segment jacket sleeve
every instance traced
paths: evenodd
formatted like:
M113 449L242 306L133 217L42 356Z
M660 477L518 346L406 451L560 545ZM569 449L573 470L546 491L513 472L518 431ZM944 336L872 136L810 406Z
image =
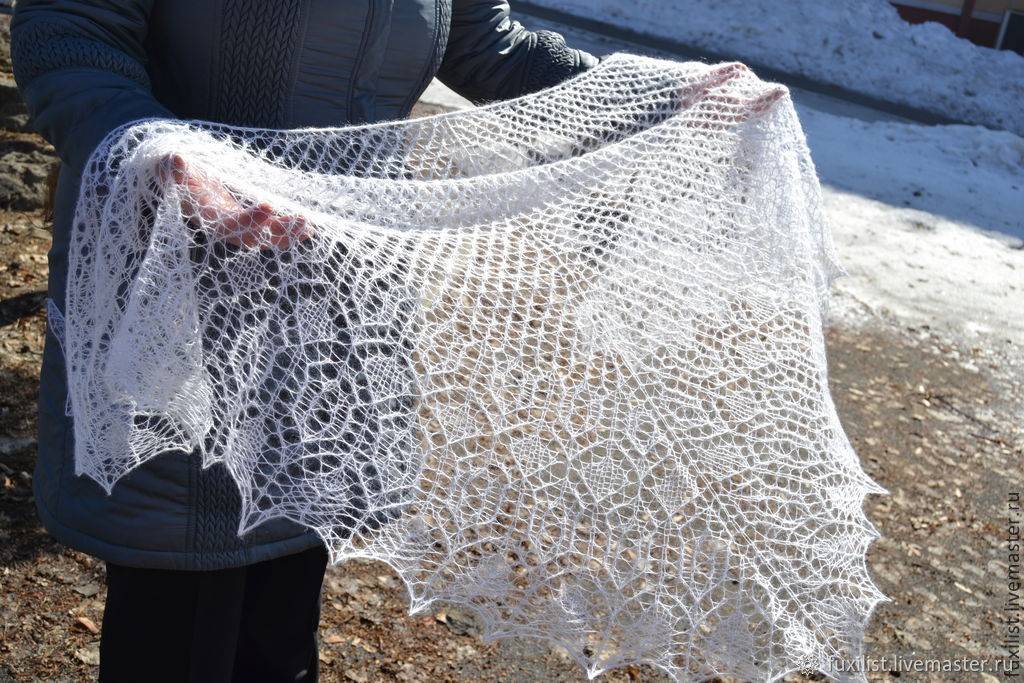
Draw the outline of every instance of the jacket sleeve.
M173 116L153 97L145 64L144 42L152 0L18 0L11 28L11 44L14 75L37 131L53 145L64 162L76 168L81 168L96 145L111 131L122 124L144 118Z
M452 0L452 14L448 44L438 75L439 80L466 98L477 103L516 97L554 85L597 64L598 59L583 51L569 48L559 34L548 31L530 31L511 19L508 0Z

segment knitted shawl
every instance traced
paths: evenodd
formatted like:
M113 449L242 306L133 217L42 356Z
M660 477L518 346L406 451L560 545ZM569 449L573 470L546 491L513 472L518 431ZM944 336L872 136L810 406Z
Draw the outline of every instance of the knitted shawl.
M842 680L862 680L863 629L881 595L866 571L865 550L878 533L861 510L865 494L884 491L863 472L830 400L822 325L829 284L840 273L822 212L820 188L789 93L737 64L675 63L619 54L551 89L475 109L406 121L331 129L268 130L150 119L117 130L95 151L83 178L70 251L65 340L77 470L110 490L119 478L152 457L193 457L226 466L242 495L239 534L279 516L317 530L335 560L373 557L391 565L407 586L413 612L445 599L475 608L488 636L540 636L562 645L591 675L629 663L651 663L682 682L722 674L771 681L794 669L820 669Z

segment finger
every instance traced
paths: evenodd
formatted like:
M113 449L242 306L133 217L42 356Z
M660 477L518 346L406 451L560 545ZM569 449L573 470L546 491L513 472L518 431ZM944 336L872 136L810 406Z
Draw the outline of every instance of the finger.
M172 154L169 159L169 163L171 171L171 178L175 183L180 185L186 182L188 175L188 166L184 158L177 154Z
M289 236L298 240L310 237L312 233L305 218L303 216L274 213L268 217L265 223L270 229L273 234L279 236Z
M315 233L312 227L304 216L296 216L293 226L293 231L299 241L303 241L311 238Z
M787 93L788 89L780 85L774 85L769 89L749 98L717 92L708 92L708 96L731 106L723 118L728 122L743 122L754 116L766 112ZM717 89L738 78L754 76L753 72L745 65L741 63L730 63L723 66L713 73L707 85L709 91Z
M273 242L270 227L272 220L272 215L267 209L267 205L259 205L254 207L240 211L234 211L227 215L221 216L213 225L218 236L229 244L251 248L259 247L264 248Z
M749 67L742 63L738 62L730 62L715 67L710 74L706 83L708 88L717 88L737 78L753 76L753 73Z
M243 227L244 210L232 193L218 181L208 178L203 174L192 169L185 169L185 183L186 195L183 207L188 209L220 233L228 233Z
M775 88L761 95L751 98L746 98L728 91L727 87L733 81L754 76L753 72L744 64L736 62L717 65L711 68L697 86L682 90L680 94L684 107L702 100L723 105L715 110L714 116L702 117L695 122L695 127L712 131L717 131L745 121L768 110L786 91L783 87Z
M217 213L217 220L211 221L211 225L218 236L230 244L251 247L258 245L259 241L259 217L254 214L255 208L243 211L236 211L226 214Z
M763 113L769 109L786 95L788 91L785 87L779 86L768 91L753 99L750 103L751 108L754 113Z
M727 102L734 107L723 118L723 122L733 124L743 123L766 113L781 99L789 92L783 87L776 87L747 99L732 98Z
M259 246L264 249L272 247L286 249L296 242L308 238L312 233L308 228L306 220L300 216L293 216L276 213L270 205L264 202L248 211L244 220L246 224L242 226L241 237L242 243L248 246Z
M712 91L735 79L751 73L748 67L740 63L728 63L714 66L699 80L688 84L676 91L676 108L681 109L687 109L703 99L713 95Z
M265 205L259 205L241 213L236 221L238 225L235 235L239 243L248 248L256 248L264 245L268 239L269 233L265 225L270 215Z
M268 204L261 204L254 215L258 224L252 233L258 238L260 248L266 250L273 248L287 248L290 244L289 233L281 218L273 212Z
M271 205L263 201L250 210L253 223L248 234L253 237L261 248L265 249L271 246L277 246L281 243L283 234L279 219Z
M312 234L304 217L277 213L268 203L262 203L257 207L260 212L259 217L264 228L268 231L271 244L276 247L287 248L295 242L310 238Z
M162 183L170 180L178 184L183 184L185 177L186 162L179 154L169 154L162 159L157 165L157 172L159 179Z
M288 248L296 243L309 239L313 234L304 217L298 216L277 216L268 223L270 231L270 239L273 246L281 248Z

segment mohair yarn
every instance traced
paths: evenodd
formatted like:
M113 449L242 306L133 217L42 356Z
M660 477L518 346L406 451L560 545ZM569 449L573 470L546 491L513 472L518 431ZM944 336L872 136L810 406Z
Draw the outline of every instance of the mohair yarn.
M407 584L413 611L441 598L475 608L488 636L538 635L564 646L591 674L631 663L652 663L682 682L722 674L772 681L797 668L821 669L841 680L859 680L865 622L882 596L867 574L864 552L878 534L861 509L865 495L884 491L863 472L837 417L829 392L822 324L829 284L839 273L824 217L818 181L789 93L737 64L676 63L620 54L552 89L467 111L369 126L281 131L164 120L142 121L116 131L95 152L84 174L70 251L65 340L78 471L110 489L131 469L153 457L195 457L227 467L243 498L240 534L272 517L286 517L318 531L336 561L363 556L388 562ZM178 158L244 203L262 203L303 220L307 236L290 244L235 245L220 237L185 185L168 180L168 158Z

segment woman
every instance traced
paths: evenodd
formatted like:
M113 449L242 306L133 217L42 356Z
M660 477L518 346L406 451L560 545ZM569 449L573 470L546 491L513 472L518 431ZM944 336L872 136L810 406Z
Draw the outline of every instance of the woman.
M82 167L99 140L122 124L150 117L196 118L246 126L288 128L370 122L405 117L433 76L475 102L518 96L547 87L596 64L593 56L568 48L556 33L528 31L511 19L505 0L19 0L12 26L12 49L16 77L37 129L54 145L62 161L55 206L48 295L56 302L64 301L68 240ZM74 475L72 429L66 413L65 367L56 337L46 335L39 407L39 452L34 481L38 511L47 529L63 543L106 560L108 592L101 645L101 680L306 681L317 679L316 626L326 557L318 536L285 519L272 520L239 538L237 533L239 502L236 486L220 465L203 471L198 459L174 453L149 461L119 482L110 497L91 479ZM206 193L224 223L289 235L298 222L263 205L244 210L216 187ZM177 157L170 165L174 182L201 183Z

